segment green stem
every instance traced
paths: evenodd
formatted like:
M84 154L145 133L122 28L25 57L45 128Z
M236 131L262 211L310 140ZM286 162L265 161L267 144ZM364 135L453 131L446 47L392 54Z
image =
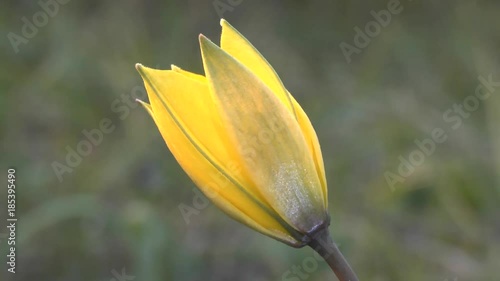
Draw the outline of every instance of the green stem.
M318 254L322 256L331 268L339 280L340 281L360 281L338 248L330 236L329 232L327 227L326 227L316 232L311 241L308 245L315 250Z

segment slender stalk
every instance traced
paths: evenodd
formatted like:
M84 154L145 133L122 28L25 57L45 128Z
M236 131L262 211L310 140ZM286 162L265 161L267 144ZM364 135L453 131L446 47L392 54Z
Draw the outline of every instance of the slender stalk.
M318 254L322 256L331 268L339 280L340 281L360 281L338 248L335 243L330 236L327 226L317 232L315 234L312 238L312 241L308 245L315 250Z

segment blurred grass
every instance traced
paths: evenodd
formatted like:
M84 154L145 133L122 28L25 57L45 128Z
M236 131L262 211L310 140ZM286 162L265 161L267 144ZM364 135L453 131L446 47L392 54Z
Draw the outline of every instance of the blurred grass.
M30 18L41 9L34 1L11 1L3 3L0 15L2 33L0 78L1 168L17 167L19 227L18 232L18 271L14 279L2 269L2 280L111 280L122 268L139 280L282 280L283 274L313 254L309 249L295 250L258 234L232 221L211 205L186 224L177 208L180 203L191 205L194 186L174 160L147 114L123 101L141 81L133 66L137 63L167 69L172 64L202 74L197 35L201 33L218 42L220 30L218 16L211 1L106 2L73 0L62 6L55 17L15 53L7 38L9 32L20 34L23 16ZM497 280L500 263L500 114L500 100L497 91L454 132L442 118L443 112L473 93L478 83L477 77L492 74L499 81L500 7L497 1L402 1L403 11L348 64L338 45L344 41L352 45L355 26L362 27L372 19L370 11L386 8L388 0L368 2L354 1L244 1L224 16L252 42L271 63L312 120L322 145L330 190L331 228L342 250L363 280ZM435 127L445 128L449 137L416 171L392 192L384 177L384 172L397 170L399 154L405 157L415 148L414 140L428 138ZM96 129L103 118L111 119L116 128L70 173L60 183L50 165L54 160L63 164L67 146L74 148L83 137L82 130ZM308 280L334 280L325 263L320 263L319 269L309 275ZM130 109L128 114L113 112L111 105L116 102ZM1 254L5 258L6 244L0 241ZM1 198L6 198L6 188L1 188ZM2 210L0 220L6 221Z

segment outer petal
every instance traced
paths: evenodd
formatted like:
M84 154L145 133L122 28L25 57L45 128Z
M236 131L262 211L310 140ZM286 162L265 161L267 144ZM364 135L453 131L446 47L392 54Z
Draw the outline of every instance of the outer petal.
M281 80L272 67L254 46L232 26L222 18L221 23L222 28L221 43L221 48L251 70L259 79L265 83L285 106L296 118L305 137L311 153L314 159L316 168L322 185L325 206L328 206L327 186L322 156L320 146L315 132L308 117L300 106L292 96L285 88Z
M228 142L228 137L221 126L220 117L214 107L207 84L175 71L161 71L138 66L139 71L144 80L150 101L153 118L173 155L182 167L200 189L220 208L232 217L262 233L284 242L293 246L300 246L301 237L295 232L289 228L255 190L253 182L249 180L247 175L240 172L241 164Z
M297 122L282 103L264 83L247 68L224 51L204 37L200 35L200 41L204 66L210 89L217 97L217 103L224 113L224 122L233 139L234 143L240 145L240 150L243 156L242 162L261 192L272 205L275 210L291 225L304 233L309 233L327 221L327 215L321 185L307 143Z
M292 101L282 82L274 70L267 61L247 39L239 33L236 29L223 19L221 19L222 32L221 39L221 48L252 71L263 83L267 85L292 114L295 115L294 108L292 104Z
M328 192L323 160L320 145L315 131L308 117L301 107L290 94L297 116L297 120L306 140L308 146L314 162L318 176L320 180L324 199L325 208L328 208Z

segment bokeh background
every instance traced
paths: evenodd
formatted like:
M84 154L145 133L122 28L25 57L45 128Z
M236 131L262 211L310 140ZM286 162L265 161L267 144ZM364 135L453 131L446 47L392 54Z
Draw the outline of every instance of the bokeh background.
M362 280L499 281L500 253L500 90L494 92L454 130L442 114L475 93L479 75L499 82L500 4L496 1L401 1L402 10L348 61L339 46L343 42L354 46L355 27L363 28L374 19L371 12L386 9L389 1L228 1L93 1L69 0L31 36L15 47L11 42L13 33L22 37L23 17L33 23L33 16L43 10L37 1L3 1L0 8L1 50L0 84L1 158L0 218L1 280L207 280L336 280L324 261L305 274L286 273L313 256L310 248L294 249L259 234L231 220L211 204L197 211L186 224L178 205L193 206L194 186L173 158L148 115L131 100L144 87L133 65L138 62L165 70L172 64L203 74L197 36L200 32L215 41L219 41L221 15L242 32L268 59L309 116L321 142L328 179L332 234ZM17 274L6 272L6 176L8 166L17 168ZM386 178L386 172L396 173L401 161L418 149L414 141L429 138L435 128L443 128L448 138L409 175L391 187ZM86 138L82 131L97 129L107 117L115 130L104 134L102 141L58 178L52 163L68 164L64 158Z

